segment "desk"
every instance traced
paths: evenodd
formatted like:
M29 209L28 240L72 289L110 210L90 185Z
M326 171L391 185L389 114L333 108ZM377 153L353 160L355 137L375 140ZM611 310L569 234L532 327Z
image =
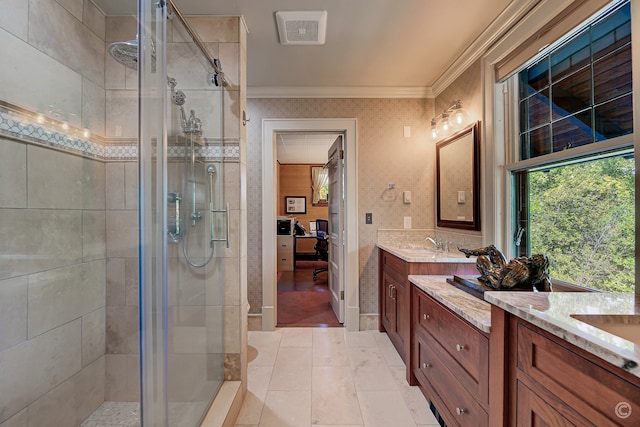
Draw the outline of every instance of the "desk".
M316 243L317 238L316 234L306 234L304 235L296 235L294 242L294 270L295 268L295 264L297 260L302 259L302 254L311 254L315 255L315 249L311 252L298 252L298 239L313 239L313 243L312 247L315 246L315 241ZM326 235L325 238L328 239L328 235ZM314 256L314 260L316 259Z

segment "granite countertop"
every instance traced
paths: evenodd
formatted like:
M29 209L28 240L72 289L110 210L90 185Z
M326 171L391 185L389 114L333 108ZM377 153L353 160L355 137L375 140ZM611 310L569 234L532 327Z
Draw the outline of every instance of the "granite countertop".
M460 252L456 251L445 252L443 251L436 251L435 249L424 246L395 246L379 243L377 243L378 248L382 249L408 262L452 263L475 263L477 258L473 257L468 258Z
M596 356L624 369L640 378L640 345L605 331L575 318L571 315L599 316L600 321L605 323L616 322L622 318L621 323L625 322L623 315L627 315L627 325L635 323L640 313L636 311L634 294L616 293L558 292L548 293L531 293L500 291L490 291L485 293L485 300L516 316L521 318L562 339L575 345ZM640 328L639 322L633 328Z
M423 291L485 333L490 333L491 321L491 305L447 283L445 280L451 276L410 275L408 280Z

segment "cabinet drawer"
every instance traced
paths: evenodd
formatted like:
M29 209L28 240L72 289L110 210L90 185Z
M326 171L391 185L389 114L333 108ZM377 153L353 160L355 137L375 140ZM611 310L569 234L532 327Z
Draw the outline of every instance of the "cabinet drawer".
M448 370L450 366L444 356L445 351L435 342L426 337L416 336L417 358L414 372L419 381L428 381L431 389L433 389L446 407L437 409L441 412L447 411L445 418L448 425L472 426L476 427L488 426L488 415L480 404L467 391L466 387L457 381L456 375Z
M382 267L384 271L394 277L398 281L404 283L407 279L406 266L406 262L399 258L386 252L383 252L382 259Z
M413 286L414 298L418 298L418 309L415 313L416 332L428 333L441 345L450 361L450 369L463 385L483 404L488 404L488 338L472 326L438 303L429 296Z
M640 388L574 352L570 348L542 335L524 323L517 321L517 369L541 385L566 404L597 425L613 425L636 426L640 425ZM626 418L617 417L616 413L620 411L620 404L628 404L623 408Z

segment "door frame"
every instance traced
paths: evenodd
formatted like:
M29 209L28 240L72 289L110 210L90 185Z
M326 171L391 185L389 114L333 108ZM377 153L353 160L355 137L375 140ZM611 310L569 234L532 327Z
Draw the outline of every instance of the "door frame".
M331 132L344 134L345 199L344 214L344 254L342 279L345 286L345 320L344 325L348 331L358 331L360 319L359 298L358 219L357 174L357 118L329 118L327 119L262 119L262 331L271 331L275 329L277 312L276 229L277 203L276 146L276 134L280 132Z

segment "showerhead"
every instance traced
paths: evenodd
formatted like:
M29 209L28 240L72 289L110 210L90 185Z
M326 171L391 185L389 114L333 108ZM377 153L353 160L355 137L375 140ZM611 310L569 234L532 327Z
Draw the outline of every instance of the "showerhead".
M138 63L138 50L139 46L138 35L136 35L136 39L123 42L114 42L109 45L108 50L111 55L115 60L129 68L137 71ZM156 64L156 59L155 46L152 41L151 45L152 53L151 51L152 68L155 72Z
M115 60L129 68L137 70L138 60L138 39L124 42L115 42L109 45L108 51Z

